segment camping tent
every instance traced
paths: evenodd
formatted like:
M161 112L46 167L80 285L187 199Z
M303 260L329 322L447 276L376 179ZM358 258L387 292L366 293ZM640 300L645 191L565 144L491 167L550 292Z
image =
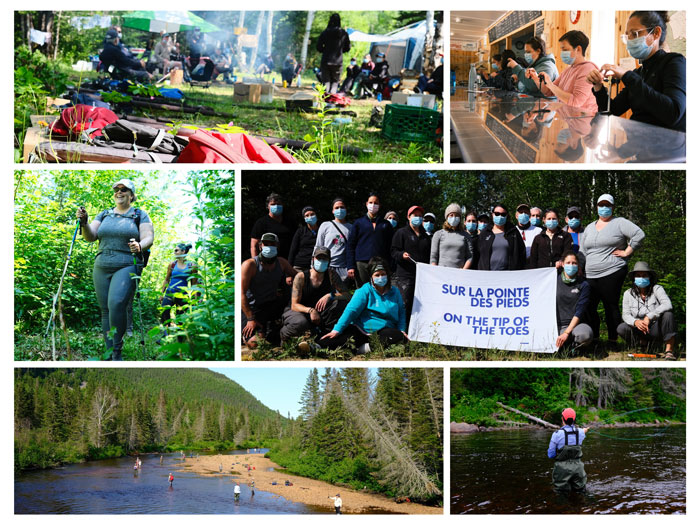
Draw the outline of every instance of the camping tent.
M413 69L420 72L422 68L423 51L426 33L426 21L422 20L384 35L369 34L349 28L348 33L351 41L362 42L370 42L370 53L374 61L378 52L382 52L386 54L389 65L389 71L392 76L399 75L402 68Z

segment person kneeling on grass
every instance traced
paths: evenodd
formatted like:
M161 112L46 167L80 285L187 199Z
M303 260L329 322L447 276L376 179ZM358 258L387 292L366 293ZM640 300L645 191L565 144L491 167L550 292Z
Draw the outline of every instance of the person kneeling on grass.
M295 337L303 336L307 331L311 330L313 335L324 335L329 332L341 316L349 298L349 294L345 293L339 278L329 266L331 255L330 249L324 246L315 246L313 253L310 268L303 272L297 273L294 279L292 287L291 309L286 311L283 315L283 325L280 333L282 341Z
M407 341L405 308L399 289L390 285L389 266L385 260L379 257L372 257L368 264L371 279L356 291L334 329L319 340L319 344L327 348L334 349L342 346L352 337L355 343L357 353L362 354L370 352L369 337L370 333L377 333L382 345L392 345Z
M556 341L557 348L561 348L568 343L572 342L578 347L588 344L593 340L593 329L585 322L590 295L590 287L580 271L577 257L571 249L563 254L561 259L562 271L557 281L556 300L556 310L559 335Z
M663 287L657 283L657 275L650 268L646 262L639 261L635 265L631 274L634 280L632 288L626 290L623 296L622 315L623 322L618 325L617 332L628 344L635 345L641 342L664 341L665 360L675 360L674 350L676 334L671 302Z

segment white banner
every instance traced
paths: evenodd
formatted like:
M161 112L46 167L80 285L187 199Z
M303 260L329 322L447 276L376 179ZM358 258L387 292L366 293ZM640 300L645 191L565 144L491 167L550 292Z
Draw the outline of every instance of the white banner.
M408 335L411 340L453 346L552 353L556 351L555 341L558 336L556 317L556 287L557 271L553 268L513 271L478 271L434 266L418 263L415 293Z

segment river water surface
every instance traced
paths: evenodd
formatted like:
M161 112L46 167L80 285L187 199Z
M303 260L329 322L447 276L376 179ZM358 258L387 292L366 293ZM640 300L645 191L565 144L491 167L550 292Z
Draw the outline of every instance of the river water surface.
M667 428L636 428L602 429L590 432L583 444L584 455L582 459L588 476L587 494L563 496L554 493L551 482L552 461L547 456L547 450L552 431L536 430L495 431L451 436L451 514L476 513L575 513L624 514L641 513L664 514L684 514L686 507L686 445L685 426L672 426Z

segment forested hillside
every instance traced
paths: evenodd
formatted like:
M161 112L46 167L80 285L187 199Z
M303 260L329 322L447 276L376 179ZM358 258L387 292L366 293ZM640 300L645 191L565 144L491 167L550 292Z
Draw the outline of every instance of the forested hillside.
M288 420L265 406L235 382L209 370L199 369L134 369L19 369L15 371L15 469L52 466L61 463L124 455L128 453L165 450L215 448L221 450L257 445L266 440L280 438L288 425Z
M331 369L327 368L320 377L317 369L310 371L301 401L301 417L297 420L289 437L271 451L271 458L294 473L339 484L346 484L358 489L365 488L382 492L401 498L437 503L441 501L442 479L442 425L443 403L442 369L379 369L375 378L366 368Z

